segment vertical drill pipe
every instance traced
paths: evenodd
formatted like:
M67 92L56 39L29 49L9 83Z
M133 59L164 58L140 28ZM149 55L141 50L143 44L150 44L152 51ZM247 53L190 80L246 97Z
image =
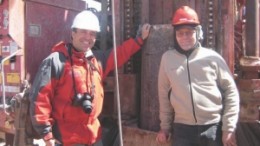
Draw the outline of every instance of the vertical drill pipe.
M248 56L252 56L259 57L259 0L247 0L246 3L246 55Z

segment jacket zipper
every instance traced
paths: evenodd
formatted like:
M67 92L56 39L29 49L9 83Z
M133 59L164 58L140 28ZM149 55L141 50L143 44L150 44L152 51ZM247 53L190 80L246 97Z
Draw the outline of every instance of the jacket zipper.
M197 122L196 113L195 112L194 103L192 90L191 83L190 74L189 65L188 56L186 56L187 58L187 65L188 75L190 90L190 94L192 103L193 115L195 122L196 124Z

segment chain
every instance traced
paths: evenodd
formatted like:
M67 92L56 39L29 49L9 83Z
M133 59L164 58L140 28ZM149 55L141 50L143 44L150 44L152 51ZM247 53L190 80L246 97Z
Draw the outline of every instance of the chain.
M208 28L207 35L207 43L208 47L213 48L215 45L215 38L214 31L215 33L214 26L214 0L208 0L208 25L206 26L208 26L207 30Z
M131 0L124 0L124 28L125 32L124 37L125 35L125 39L129 39L132 35L131 35L133 27L133 1ZM133 60L132 58L126 63L125 68L125 73L133 73Z

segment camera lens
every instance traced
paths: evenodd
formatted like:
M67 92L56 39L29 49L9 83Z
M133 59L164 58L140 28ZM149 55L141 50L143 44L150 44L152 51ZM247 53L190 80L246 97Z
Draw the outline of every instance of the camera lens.
M82 94L78 93L74 98L72 104L74 106L81 106L84 112L88 114L90 114L91 113L93 108L92 106L92 102L93 98L90 94L86 93Z
M90 114L92 111L92 105L91 100L84 100L82 103L82 107L85 113Z

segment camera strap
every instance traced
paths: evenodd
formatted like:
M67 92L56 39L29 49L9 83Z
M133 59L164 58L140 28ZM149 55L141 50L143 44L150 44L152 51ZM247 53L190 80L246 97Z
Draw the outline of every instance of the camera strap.
M91 69L97 71L101 77L101 73L100 72L94 64L87 58L86 59L88 64L90 65Z
M75 79L73 67L72 54L72 49L70 44L68 44L67 46L66 44L67 51L68 49L70 63L71 65L72 76L73 84L74 94L77 95L76 87L75 83Z
M90 59L92 58L90 57L85 57L86 60L88 65L90 66L86 68L88 68L89 69L91 82L91 88L90 88L92 96L95 97L95 87L93 73L94 70L98 72L99 75L101 75L101 74L96 66L92 63ZM73 83L73 87L75 95L77 94L75 81L75 77L73 67L72 52L72 48L71 44L67 44L69 45L66 45L69 55L69 57L71 65L72 75Z

